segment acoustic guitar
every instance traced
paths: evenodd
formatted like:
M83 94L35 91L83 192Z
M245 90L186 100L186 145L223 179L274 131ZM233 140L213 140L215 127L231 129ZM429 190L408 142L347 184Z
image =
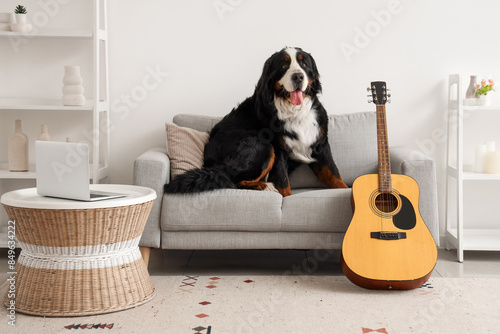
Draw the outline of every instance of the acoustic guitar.
M413 178L403 175L391 174L385 105L389 98L385 82L371 82L371 95L376 106L378 150L378 174L361 175L353 182L352 193L353 218L343 240L341 262L344 273L350 281L361 287L371 289L389 289L406 290L419 287L428 280L437 261L437 248L433 238L419 212L419 186Z

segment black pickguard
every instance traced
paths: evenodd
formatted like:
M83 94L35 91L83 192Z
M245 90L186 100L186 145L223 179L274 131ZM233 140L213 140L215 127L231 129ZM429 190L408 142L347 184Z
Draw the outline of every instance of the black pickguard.
M410 230L414 228L416 224L416 216L415 211L412 204L405 196L399 195L401 202L401 210L397 214L393 216L393 224L398 228L404 230Z

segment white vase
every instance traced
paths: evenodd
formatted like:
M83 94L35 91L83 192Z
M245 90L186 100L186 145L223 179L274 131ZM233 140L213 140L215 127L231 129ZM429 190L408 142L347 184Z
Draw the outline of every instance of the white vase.
M48 132L48 126L46 124L42 124L41 127L41 133L37 139L37 140L42 141L50 141L50 136Z
M64 96L65 95L83 95L84 91L84 89L82 85L64 85L62 91Z
M65 66L65 73L63 79L63 83L64 85L62 90L63 94L62 100L63 104L67 106L81 106L85 104L85 100L83 84L83 80L80 73L80 66Z
M479 106L489 106L491 103L491 95L479 95Z
M466 96L465 94L466 99L470 99L475 97L474 95L476 88L477 80L477 76L475 75L471 75L470 77L470 81L469 86L466 92Z
M8 141L8 150L9 170L13 172L25 172L29 170L29 155L28 138L22 131L22 127L21 120L15 120L15 132L9 136Z
M16 22L16 24L25 24L27 23L26 18L26 14L15 14Z

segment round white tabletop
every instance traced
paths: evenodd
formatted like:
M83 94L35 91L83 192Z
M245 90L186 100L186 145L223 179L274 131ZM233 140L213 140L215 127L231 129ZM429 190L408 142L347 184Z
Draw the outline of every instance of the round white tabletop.
M22 189L9 192L2 195L0 202L5 205L16 207L39 209L85 209L104 208L126 206L142 203L156 199L156 192L152 189L144 187L129 185L101 184L94 184L89 186L91 190L116 193L125 194L125 197L88 202L73 200L41 196L37 194L37 188L32 188Z

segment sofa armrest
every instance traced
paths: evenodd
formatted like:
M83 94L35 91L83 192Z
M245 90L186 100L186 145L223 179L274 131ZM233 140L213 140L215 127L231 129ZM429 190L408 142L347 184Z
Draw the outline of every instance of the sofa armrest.
M170 160L166 153L166 148L152 148L141 155L134 161L133 184L150 188L156 191L157 197L154 203L149 216L141 239L139 245L143 247L150 247L159 248L161 244L161 230L160 226L161 218L161 206L163 198L164 189L164 184L168 183L170 179Z
M406 175L412 177L418 183L420 192L419 201L419 210L423 219L434 238L437 245L439 245L439 231L438 208L437 192L436 169L434 160L418 151L404 147L390 147L391 169L392 173Z

